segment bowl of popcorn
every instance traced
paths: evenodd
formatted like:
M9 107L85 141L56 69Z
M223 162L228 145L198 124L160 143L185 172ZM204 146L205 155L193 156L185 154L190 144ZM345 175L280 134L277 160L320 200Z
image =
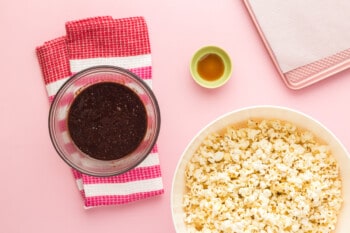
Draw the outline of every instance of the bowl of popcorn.
M172 217L176 232L232 233L309 232L324 232L347 233L349 228L350 208L348 201L350 195L350 180L345 178L350 176L350 155L335 135L319 122L303 113L288 108L273 106L255 106L227 113L211 123L198 133L188 145L179 161L173 180L171 196Z

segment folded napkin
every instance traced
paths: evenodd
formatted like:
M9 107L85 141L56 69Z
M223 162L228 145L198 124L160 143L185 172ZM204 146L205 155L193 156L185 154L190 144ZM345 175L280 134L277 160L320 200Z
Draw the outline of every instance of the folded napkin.
M278 0L245 0L246 4L273 59L282 76L290 87L296 89L302 88L350 67L350 24L348 23L350 19L350 1L346 0L307 0L286 0L282 1Z
M59 89L64 83L68 79L75 73L90 67L100 65L112 65L125 68L141 77L150 87L152 84L152 69L151 52L147 26L143 17L134 17L119 19L114 19L111 17L107 16L105 17L97 17L68 22L66 24L66 35L49 41L36 48L37 55L50 103ZM93 207L105 205L118 205L162 194L164 193L157 146L155 145L148 157L139 165L135 168L127 172L117 176L107 177L94 177L83 174L73 169L73 174L80 192L84 200L85 207Z

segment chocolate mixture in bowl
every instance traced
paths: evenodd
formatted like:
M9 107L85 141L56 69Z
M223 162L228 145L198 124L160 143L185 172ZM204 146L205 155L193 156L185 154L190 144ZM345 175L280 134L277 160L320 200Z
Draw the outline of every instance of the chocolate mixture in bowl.
M145 106L135 92L129 88L121 84L109 82L103 82L91 86L83 90L76 98L73 102L68 114L68 129L71 137L76 146L83 152L94 158L101 160L112 160L120 158L129 154L137 148L145 135L147 127L147 116Z

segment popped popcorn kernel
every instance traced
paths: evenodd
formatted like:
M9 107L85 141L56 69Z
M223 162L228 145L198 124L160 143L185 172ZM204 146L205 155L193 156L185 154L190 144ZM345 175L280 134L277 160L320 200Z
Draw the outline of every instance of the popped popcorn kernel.
M184 221L188 227L188 232L199 233L268 233L291 232L329 233L335 230L337 218L343 202L339 166L327 145L319 143L312 133L301 129L291 123L277 120L248 120L243 127L236 128L232 126L228 127L223 134L213 133L206 138L194 154L187 166L185 173L187 192L183 198L183 206L185 214Z

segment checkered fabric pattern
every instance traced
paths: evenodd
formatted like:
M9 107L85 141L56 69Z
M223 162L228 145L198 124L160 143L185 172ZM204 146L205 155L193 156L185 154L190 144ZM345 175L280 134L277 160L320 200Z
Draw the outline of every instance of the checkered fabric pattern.
M136 74L140 77L150 86L152 86L152 68L151 51L146 22L143 17L134 17L118 19L114 19L108 16L91 18L68 22L66 24L66 35L49 41L36 48L37 55L50 103L59 89L74 73L90 67L100 65L112 65L125 68ZM135 168L121 175L110 177L94 177L83 174L73 169L73 175L77 183L78 188L84 200L84 207L93 207L107 205L117 205L129 203L134 201L159 195L164 193L157 145L155 145L148 157L139 165Z

